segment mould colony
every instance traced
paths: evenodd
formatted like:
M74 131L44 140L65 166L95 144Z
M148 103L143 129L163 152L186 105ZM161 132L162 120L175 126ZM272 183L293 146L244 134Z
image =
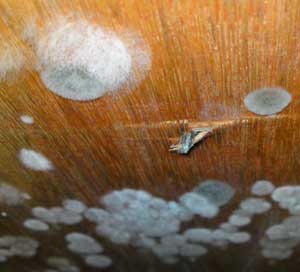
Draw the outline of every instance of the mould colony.
M128 89L135 87L145 76L151 67L151 56L150 49L139 35L129 31L124 31L119 33L115 33L104 28L98 25L92 24L85 20L76 19L74 20L58 17L57 18L45 24L43 28L34 27L34 35L29 36L25 34L26 40L30 42L38 60L37 68L40 74L42 80L46 87L53 92L65 98L81 101L92 100L96 99L108 93L113 93L123 88Z
M37 171L46 171L53 170L54 167L51 161L48 160L44 155L40 153L30 149L22 148L19 153L19 158L22 164L27 168Z
M263 88L254 91L248 94L244 99L244 103L248 110L259 115L272 115L280 112L290 104L292 97L285 89L279 88Z
M29 237L21 236L14 236L10 235L10 236L6 235L8 236L0 236L0 262L5 262L8 258L16 256L25 258L29 258L35 256L37 252L37 250L39 246L39 242Z
M83 220L87 220L96 224L95 234L103 238L109 239L112 243L120 245L130 245L140 250L149 250L164 262L169 264L177 262L180 257L193 259L207 254L209 245L223 248L230 244L239 244L248 242L251 238L250 234L239 229L243 224L238 223L234 225L229 222L223 223L219 228L211 229L202 227L186 229L181 233L181 223L192 220L196 215L205 218L212 218L218 215L220 208L230 202L236 192L231 186L223 182L214 180L208 180L203 182L192 191L184 194L176 201L167 201L140 190L126 189L111 192L100 198L101 207L88 207L83 203L74 199L68 199L64 201L62 207L54 207L50 208L36 207L32 209L33 217L24 221L24 226L32 231L38 231L43 232L49 229L53 224L72 225L77 224ZM103 254L103 246L91 236L83 233L72 232L65 235L65 239L68 249L75 254L81 256L87 265L97 268L104 268L112 265L112 260L107 256ZM250 202L247 206L242 205L235 215L243 218L250 218L255 214L267 211L265 206L267 202L254 203ZM244 207L248 209L243 211Z
M289 258L293 253L294 248L300 245L300 186L285 186L276 188L270 181L260 180L254 183L250 190L253 195L241 201L238 207L232 212L227 220L214 229L201 226L195 226L181 230L182 223L190 221L197 216L209 219L216 217L224 205L228 204L235 195L235 190L227 183L215 180L206 180L198 185L191 191L180 196L177 201L168 201L154 196L142 190L125 189L108 193L100 198L99 207L89 207L79 200L73 199L64 199L62 205L48 208L42 207L32 207L32 217L24 220L23 225L28 231L44 233L50 230L55 231L57 225L66 225L70 227L86 220L95 224L95 234L100 238L110 240L113 244L132 246L138 250L151 252L163 262L167 264L177 263L182 258L187 258L192 261L199 257L206 255L211 247L225 249L231 244L243 244L251 241L251 234L242 229L250 224L255 216L259 216L270 211L272 207L272 202L278 203L279 207L288 211L290 215L281 222L268 227L259 242L262 256L271 260L281 260ZM68 250L76 256L79 256L86 265L95 268L106 268L112 265L113 261L105 252L103 245L90 234L74 231L70 231L65 234L64 239ZM29 237L3 236L0 240L0 261L4 262L10 257L14 256L33 257L40 243ZM3 191L2 202L11 205L15 205L27 199L27 195L3 183L0 187L0 198ZM77 265L65 258L52 256L47 261L50 270L55 269L59 271L81 271ZM3 197L12 196L10 202Z
M20 115L20 120L24 123L30 125L34 123L34 120L31 116L27 115L22 115L21 117Z

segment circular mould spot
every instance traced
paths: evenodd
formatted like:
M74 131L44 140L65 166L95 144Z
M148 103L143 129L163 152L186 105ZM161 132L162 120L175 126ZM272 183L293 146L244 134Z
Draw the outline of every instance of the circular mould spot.
M40 153L30 149L22 148L19 153L19 158L22 164L27 168L37 171L46 171L51 170L54 168L52 162L47 159L44 155Z
M248 94L244 99L244 103L248 110L259 115L271 115L280 112L289 105L292 99L291 94L282 88L263 88L254 91Z
M222 206L227 204L233 197L235 193L235 191L232 186L222 181L212 180L207 180L198 185L193 191L200 194L204 196L217 206Z
M70 233L65 236L65 240L69 243L68 245L68 249L76 253L83 254L92 254L101 253L103 250L102 246L92 237L81 233L72 232L74 233Z
M271 209L271 204L268 202L262 199L258 198L249 198L242 202L240 206L242 210L246 210L245 211L250 213L251 214L261 214L266 212Z
M34 123L34 120L31 116L27 115L22 115L20 118L21 121L26 124L30 124L29 125Z
M25 227L34 231L48 231L49 229L49 225L45 223L42 221L35 219L28 219L26 220L25 220L23 224Z
M112 261L109 257L102 255L89 255L85 257L85 263L90 266L97 268L106 268L112 265Z
M95 25L85 20L59 18L48 23L40 34L40 39L36 40L37 55L39 62L41 79L49 90L61 96L72 100L83 101L94 100L108 93L113 93L124 87L133 87L144 78L144 74L150 69L151 63L151 55L149 49L138 35L130 35L131 32L118 33L114 33L98 25Z
M66 199L63 203L64 210L65 209L73 212L80 213L84 212L87 208L85 204L82 202L78 200L72 199Z
M202 228L193 228L191 229L187 229L184 233L184 235L188 241L193 242L199 242L206 243L210 243L213 239L212 231L210 229Z
M214 203L209 200L204 196L197 193L191 192L192 193L187 193L180 197L180 201L182 205L189 209L189 210L195 214L199 215L206 218L212 218L218 215L219 209Z
M206 255L208 251L207 250L206 248L200 245L188 244L184 244L180 249L180 254L181 256L196 257Z
M252 194L259 196L263 196L271 194L275 188L275 186L269 181L264 180L260 180L255 182L251 189Z
M240 226L245 226L251 223L251 218L249 217L233 214L234 215L231 215L229 219L229 223L235 226L242 227Z
M233 243L237 243L236 244L248 242L251 238L250 234L246 232L235 232L237 233L232 233L229 237L229 241Z

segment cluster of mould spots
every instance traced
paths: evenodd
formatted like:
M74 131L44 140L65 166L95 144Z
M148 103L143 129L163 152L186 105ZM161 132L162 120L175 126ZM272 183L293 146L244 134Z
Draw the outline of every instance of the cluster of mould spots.
M176 263L182 258L187 258L192 261L207 254L210 247L226 248L230 244L240 244L250 242L251 234L239 229L244 226L250 224L252 217L256 214L261 214L272 208L270 203L260 198L250 198L243 201L238 209L234 211L227 222L223 223L217 228L211 229L200 226L181 230L182 223L191 221L196 216L208 219L214 218L220 213L220 209L232 200L235 194L235 190L225 182L213 180L207 180L198 185L191 191L180 196L177 201L168 201L154 196L142 190L125 189L111 192L101 197L99 201L99 207L88 207L79 200L68 199L63 202L61 207L32 207L32 217L24 220L24 226L34 232L46 232L54 225L60 224L65 225L75 225L84 220L95 223L95 235L109 240L114 244L121 246L130 245L140 251L147 250L156 256L165 263L170 264ZM103 255L103 246L91 236L81 232L72 232L65 235L65 239L68 250L81 257L88 266L99 268L106 268L113 264L109 256ZM263 185L256 184L252 191L259 191L258 195L261 195Z
M99 269L104 269L113 265L113 261L100 242L103 238L119 246L132 246L139 252L149 252L168 265L175 264L183 258L192 261L207 255L211 248L227 249L231 244L237 245L246 244L252 241L251 233L242 229L251 224L255 216L259 216L270 211L274 202L282 209L288 211L289 216L277 224L267 227L264 234L258 241L262 257L274 261L283 260L292 256L295 248L300 246L300 186L291 186L275 187L270 181L261 180L254 183L250 191L251 195L241 201L224 222L213 228L209 228L199 225L188 228L183 227L183 223L189 222L198 216L207 220L216 218L221 212L222 208L228 204L235 196L235 189L226 182L214 180L207 180L202 182L190 191L179 196L177 200L166 200L162 198L156 197L145 191L125 188L107 193L99 198L99 206L89 207L81 201L76 199L65 199L60 206L50 207L44 207L38 206L31 209L32 216L23 221L24 228L29 232L31 236L15 236L7 235L0 237L0 261L5 262L9 257L17 256L29 258L35 256L40 245L38 241L30 237L35 233L46 234L51 230L52 234L62 229L56 226L68 226L68 232L64 234L66 250L82 259L83 263L92 268ZM0 204L10 206L23 205L26 200L30 199L29 195L6 183L0 183ZM79 272L81 267L63 256L52 255L45 260L45 271L64 271ZM71 227L85 221L95 224L93 234L73 230Z

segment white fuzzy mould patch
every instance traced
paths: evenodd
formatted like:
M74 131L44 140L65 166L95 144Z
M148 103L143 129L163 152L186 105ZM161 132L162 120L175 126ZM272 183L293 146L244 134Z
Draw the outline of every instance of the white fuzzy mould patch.
M200 185L195 188L194 192L198 193L205 197L211 202L215 204L217 206L221 206L225 205L230 202L230 201L233 197L235 193L235 190L228 184L222 181L212 180L207 180L204 182L200 183Z
M100 253L103 251L103 247L92 237L81 233L77 233L73 232L74 233L70 233L65 236L65 240L68 242L68 249L76 253L81 254L95 254Z
M153 238L146 237L142 235L136 239L132 241L132 244L136 247L150 249L156 246L157 244L156 240Z
M74 212L78 213L82 213L87 209L86 205L82 202L78 200L72 199L66 199L63 203L64 210L65 209Z
M27 228L34 231L48 231L49 229L49 228L48 224L47 224L42 221L35 219L28 219L24 221L23 225Z
M234 225L230 223L224 223L220 224L219 228L224 231L227 232L231 233L233 232L237 232L238 230L237 226Z
M66 225L74 225L80 223L82 220L82 216L76 212L68 210L58 207L54 208L51 208L51 211L53 211L57 218L58 222Z
M185 244L180 248L180 252L179 252L181 256L196 257L202 256L207 254L207 252L208 252L206 248L200 245L189 244Z
M143 235L153 237L160 237L177 232L179 229L181 218L185 217L181 214L186 211L178 205L172 204L162 199L154 197L142 191L125 189L120 191L115 191L104 196L101 200L106 209L111 215L107 218L106 213L100 212L101 216L108 219L106 219L98 225L97 230L98 234L110 237L114 242L125 243L129 243L131 238L139 235ZM190 214L188 210L186 214Z
M244 102L248 110L254 113L261 115L271 115L282 111L286 107L291 103L292 97L285 89L279 88L263 88L254 91L250 93L245 97Z
M47 209L43 207L36 207L32 209L32 214L39 219L48 223L55 224L59 224L57 223L68 225L73 225L77 224L81 222L83 218L82 215L81 215L76 212L59 207L53 207L49 209Z
M161 238L161 243L169 246L174 247L180 246L186 243L186 237L182 235L178 234L170 234L172 235L168 235Z
M280 187L273 191L272 195L272 199L276 202L278 202L279 206L284 209L286 209L293 215L300 215L300 186L282 186L284 187Z
M206 243L210 243L213 239L212 231L210 229L202 228L193 228L191 229L187 229L184 233L184 235L188 241L193 242L199 242Z
M187 193L180 197L180 201L182 205L189 209L192 213L199 215L206 218L212 218L218 215L219 209L215 204L211 202L205 197L196 193Z
M272 199L277 202L280 202L299 194L300 192L300 186L284 186L277 188L273 191L272 195Z
M102 255L89 255L85 257L85 263L90 266L92 267L99 268L106 268L112 265L112 261L109 257Z
M37 254L36 253L37 249L39 246L39 242L29 237L19 236L3 236L1 237L0 238L0 254L1 256L10 257L16 256L28 258L32 257Z
M43 207L34 207L32 210L32 214L37 218L48 223L49 223L53 224L58 223L58 219L56 214L52 211Z
M281 260L288 259L293 253L292 249L300 245L300 216L289 216L288 218L284 219L282 223L275 225L269 227L266 231L266 236L260 240L260 245L262 248L262 255L266 258L270 259Z
M290 258L293 253L293 251L291 250L279 250L267 249L263 249L262 251L262 255L266 258L281 260L287 259Z
M65 98L82 101L97 99L107 93L115 92L124 87L133 87L143 79L146 73L151 68L151 56L150 49L140 37L128 31L121 33L114 33L100 26L95 25L84 20L69 20L60 18L49 23L39 34L39 39L32 39L35 43L36 52L40 65L40 74L43 81L49 90Z
M22 115L20 118L20 119L23 123L28 124L30 125L34 123L34 121L33 117L32 117L28 115Z
M284 225L280 224L276 225L274 225L270 227L266 230L266 233L267 237L271 240L278 240L285 239L289 238L289 234L287 229L286 229Z
M252 194L259 196L263 196L271 194L274 191L275 187L270 181L262 180L255 182L251 189Z
M26 193L21 192L16 188L10 185L4 183L0 183L0 203L5 205L14 206L19 205L24 203L24 201L30 199L30 196Z
M245 232L235 232L237 233L232 233L229 237L229 241L233 243L239 244L240 243L244 243L250 241L251 237L251 235L249 233Z
M37 42L37 55L41 65L41 77L46 86L55 93L66 98L74 100L92 100L100 97L109 91L116 91L128 80L132 66L131 57L124 43L114 34L100 27L95 26L83 20L74 22L60 21L49 24L46 34Z
M17 75L22 70L25 65L26 59L24 55L24 54L20 48L15 48L11 45L5 44L6 45L2 47L2 50L0 50L0 82L6 81L11 79ZM2 39L0 39L1 43L1 45L4 45L4 43Z
M84 217L90 221L96 223L100 223L109 219L110 215L110 213L102 209L98 208L88 208L84 213Z
M52 170L55 168L54 167L51 161L50 161L42 154L33 150L24 148L20 150L19 154L19 158L23 165L27 168L37 171L45 171Z
M235 226L242 227L240 226L245 226L251 223L251 218L245 216L233 214L234 215L231 215L229 219L229 223Z
M251 213L252 214L261 214L266 212L271 209L271 204L268 202L262 199L258 198L249 198L247 199L241 203L240 207L247 212Z

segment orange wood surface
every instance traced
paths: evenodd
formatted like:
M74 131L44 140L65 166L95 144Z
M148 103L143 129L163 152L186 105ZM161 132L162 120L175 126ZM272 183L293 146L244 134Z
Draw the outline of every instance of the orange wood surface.
M97 204L99 196L114 189L129 188L143 189L166 199L174 199L192 188L202 179L212 178L228 181L238 192L232 204L225 208L216 220L199 222L209 226L214 226L226 218L241 199L249 196L249 188L256 179L270 179L277 185L299 183L300 167L300 110L299 99L300 77L300 0L182 0L25 0L0 0L0 33L2 42L25 53L27 57L25 68L8 82L0 82L0 179L15 185L33 196L28 206L10 210L9 218L0 219L0 234L18 234L27 232L21 227L22 220L29 216L31 207L41 205L59 205L65 197L79 198L91 206ZM35 59L33 52L21 39L22 28L35 18L40 26L58 14L68 15L76 13L113 30L130 29L138 31L152 50L152 66L145 80L132 90L121 90L117 95L108 95L90 102L78 102L65 99L47 90L37 73L32 69ZM257 240L269 223L278 220L282 214L275 210L271 215L257 219L249 228L254 236L251 246L234 246L226 251L214 251L206 257L194 263L183 262L174 267L161 264L152 258L138 255L134 249L107 244L108 250L116 260L108 271L245 271L299 271L299 255L278 264L275 270L259 254ZM280 86L287 89L294 97L289 107L275 117L260 117L249 112L244 106L243 99L252 90L267 86ZM185 156L168 151L171 141L179 137L184 119L187 128L216 125L214 133ZM66 230L37 237L47 245L34 260L13 260L3 267L3 271L33 271L50 252L64 253L62 235ZM23 167L17 158L18 151L23 147L35 149L46 155L55 164L55 170L48 173L31 171ZM21 123L19 118L23 113L34 117L35 123L30 126ZM78 229L92 230L92 226L82 225Z

